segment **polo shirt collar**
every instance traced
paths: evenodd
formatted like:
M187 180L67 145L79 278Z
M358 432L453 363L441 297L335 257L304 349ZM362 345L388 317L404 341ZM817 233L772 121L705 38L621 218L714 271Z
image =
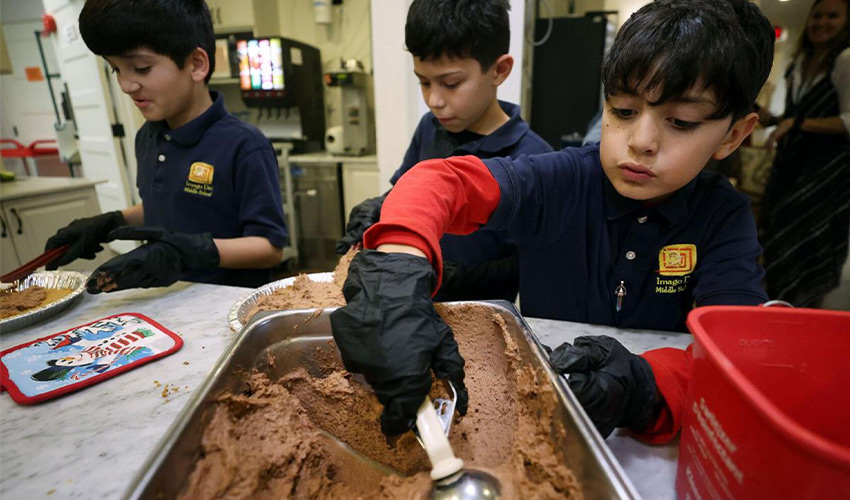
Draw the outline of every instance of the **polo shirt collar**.
M463 150L469 154L477 155L478 151L488 152L492 155L518 143L529 129L528 125L520 116L520 107L512 103L499 100L499 104L501 108L508 116L509 120L492 133L479 139L463 144ZM444 128L434 116L432 120L436 128L445 130Z
M687 184L675 192L670 198L658 205L646 209L641 201L627 198L619 194L613 186L609 179L605 176L604 183L604 188L606 204L608 208L608 220L614 220L641 210L654 212L663 217L672 227L686 220L689 212L689 201L694 191L698 177L693 179Z
M200 115L184 125L171 131L166 121L153 122L151 125L153 131L158 135L168 132L174 142L183 146L194 146L199 142L207 130L227 114L223 98L221 93L217 91L210 91L210 96L212 99L212 105Z

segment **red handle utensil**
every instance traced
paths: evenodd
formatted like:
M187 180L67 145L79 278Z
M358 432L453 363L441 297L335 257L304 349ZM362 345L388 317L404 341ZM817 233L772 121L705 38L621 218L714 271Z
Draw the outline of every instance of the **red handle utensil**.
M0 282L9 283L25 278L40 267L50 262L68 251L71 245L64 245L47 251L16 269L0 277Z

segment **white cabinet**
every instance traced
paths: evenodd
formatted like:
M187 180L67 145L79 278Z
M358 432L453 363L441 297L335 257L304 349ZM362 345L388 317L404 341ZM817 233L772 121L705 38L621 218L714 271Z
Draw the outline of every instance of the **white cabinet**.
M7 221L4 215L0 211L0 224L3 224L0 228L0 274L4 274L14 269L20 265L16 250L12 241L12 226Z
M93 182L79 179L64 179L35 178L16 182L11 184L26 184L22 190L4 184L0 202L3 230L0 234L0 273L4 274L35 258L43 252L47 239L75 219L97 215L101 212ZM51 181L67 181L62 185ZM46 189L38 189L39 184Z
M379 188L379 176L377 163L349 162L344 161L342 165L342 180L345 220L346 225L352 208L366 199L378 196L382 193Z
M277 0L208 0L207 4L210 10L214 30L218 33L227 33L241 31L253 31L256 36L269 36L280 35L280 29Z

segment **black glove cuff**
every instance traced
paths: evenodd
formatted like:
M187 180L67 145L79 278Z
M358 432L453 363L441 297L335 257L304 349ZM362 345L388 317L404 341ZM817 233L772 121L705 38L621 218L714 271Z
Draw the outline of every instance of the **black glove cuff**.
M116 211L118 210L104 214L104 215L109 216L109 228L107 232L118 227L126 225L126 221L122 211Z
M197 254L189 256L189 258L183 259L184 265L187 270L192 271L218 267L220 263L220 254L216 245L210 233L204 233L192 237L197 239L198 243L197 248Z
M658 412L660 399L658 396L658 390L656 381L650 365L643 357L635 356L632 365L635 378L635 382L636 393L633 399L633 406L636 410L628 422L624 422L625 426L633 430L640 432L645 430L651 426L655 420Z

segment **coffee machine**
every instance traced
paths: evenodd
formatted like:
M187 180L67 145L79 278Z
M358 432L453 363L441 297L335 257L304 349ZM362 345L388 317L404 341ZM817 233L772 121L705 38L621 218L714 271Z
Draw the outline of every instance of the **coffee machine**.
M327 94L329 117L328 121L330 125L325 134L325 146L328 152L332 154L356 156L366 154L370 149L370 117L368 111L367 97L368 75L360 69L352 69L348 68L324 73L324 81L327 88Z

